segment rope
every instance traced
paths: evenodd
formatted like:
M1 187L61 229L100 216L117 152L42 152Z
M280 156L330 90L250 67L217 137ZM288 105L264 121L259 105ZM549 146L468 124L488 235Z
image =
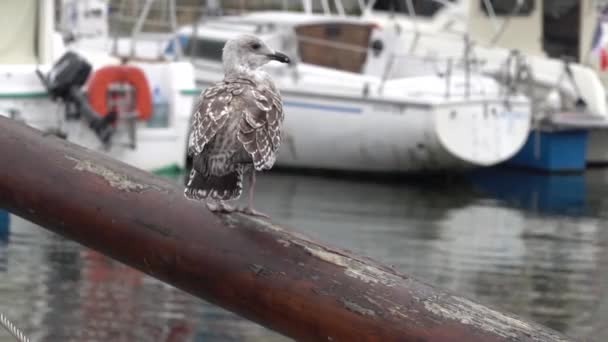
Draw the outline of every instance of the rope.
M10 321L3 315L5 314L0 313L0 325L1 325L15 337L19 342L30 342L30 340Z

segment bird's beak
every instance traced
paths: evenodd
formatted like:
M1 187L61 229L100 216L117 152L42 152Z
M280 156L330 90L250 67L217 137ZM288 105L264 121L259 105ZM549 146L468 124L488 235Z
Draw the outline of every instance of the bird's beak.
M290 63L290 60L288 56L280 52L276 52L276 50L273 54L269 54L268 56L270 59L278 61L282 63Z

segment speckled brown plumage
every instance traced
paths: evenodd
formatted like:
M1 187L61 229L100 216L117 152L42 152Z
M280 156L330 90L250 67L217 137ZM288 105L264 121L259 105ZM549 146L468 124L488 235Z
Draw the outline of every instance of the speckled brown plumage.
M187 196L194 199L201 199L209 197L213 199L226 200L238 198L242 191L242 182L243 174L253 167L257 171L269 169L273 166L281 140L281 125L283 121L282 102L278 91L271 82L256 82L251 78L241 76L239 77L229 77L210 87L202 94L197 108L194 114L189 142L188 151L193 158L193 167L186 192Z
M222 57L224 80L209 87L202 93L192 119L188 148L188 154L192 157L193 165L185 191L186 198L197 200L206 199L207 208L213 211L230 212L238 209L224 202L239 198L242 191L244 174L249 174L249 195L247 207L238 210L253 215L268 216L253 209L253 197L256 180L255 173L273 167L281 140L281 127L283 120L283 109L280 95L270 76L259 68L271 61L289 63L289 57L270 48L259 38L249 35L243 35L225 42Z

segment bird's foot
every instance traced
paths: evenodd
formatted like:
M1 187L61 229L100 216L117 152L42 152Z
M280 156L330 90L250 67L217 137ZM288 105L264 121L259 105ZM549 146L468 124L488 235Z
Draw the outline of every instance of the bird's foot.
M220 202L221 211L226 213L230 213L236 211L236 207L232 205L230 205L221 201Z
M270 216L264 213L260 212L256 210L252 207L250 206L246 206L248 207L240 208L239 207L239 212L241 212L245 214L267 218L270 218Z
M206 204L207 207L210 211L215 212L219 211L219 204L215 202L213 202L207 201Z
M207 207L210 211L218 213L230 213L235 211L236 209L235 207L226 203L222 202L223 201L217 202L207 201L206 204Z

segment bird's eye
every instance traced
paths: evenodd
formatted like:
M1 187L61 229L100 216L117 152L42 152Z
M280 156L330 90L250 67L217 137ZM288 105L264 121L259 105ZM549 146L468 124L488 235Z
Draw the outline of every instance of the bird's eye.
M251 49L257 50L261 48L261 44L256 42L257 43L252 43L251 47L253 48Z

